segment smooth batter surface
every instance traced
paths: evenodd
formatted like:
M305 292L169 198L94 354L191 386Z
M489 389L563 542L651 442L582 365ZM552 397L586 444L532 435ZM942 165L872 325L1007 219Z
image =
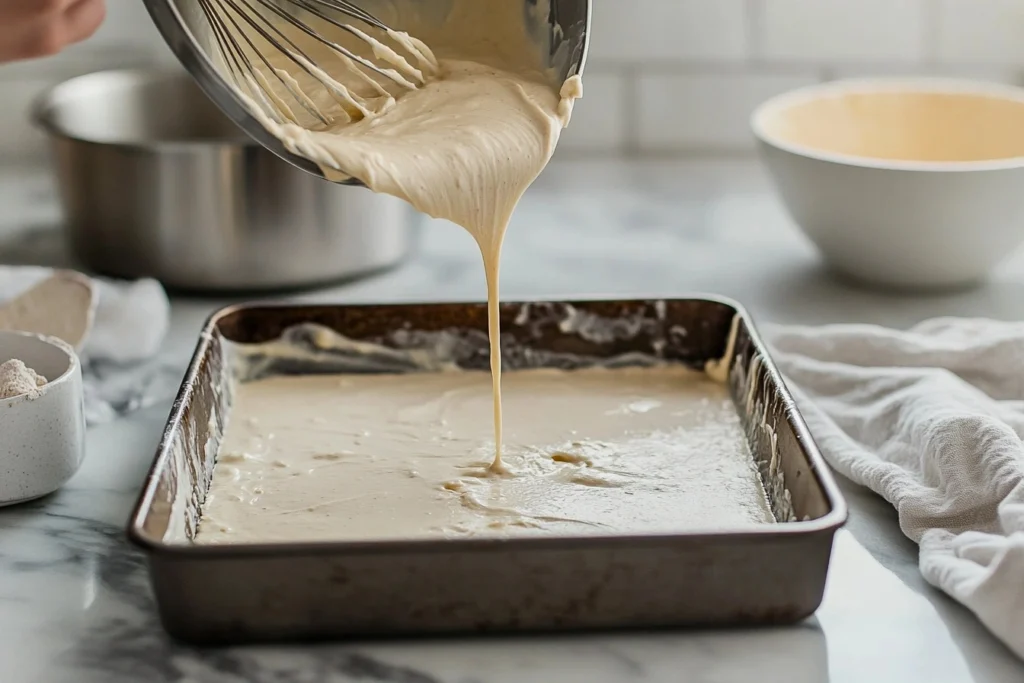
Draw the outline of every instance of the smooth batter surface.
M678 532L742 527L774 521L734 408L723 386L692 370L660 368L516 371L505 375L507 475L497 476L489 468L494 446L490 422L491 395L478 372L452 372L379 375L275 377L239 385L196 543L388 540L440 537Z
M506 228L517 203L551 158L562 128L569 123L574 100L582 96L582 82L577 75L554 87L540 57L551 46L529 26L523 3L516 0L453 0L445 17L422 15L416 2L392 2L371 6L388 25L398 26L411 37L368 30L369 42L307 15L303 19L322 36L397 72L400 83L367 73L355 63L299 31L283 29L315 66L316 78L281 52L262 46L271 68L263 68L258 81L269 91L270 104L259 101L257 89L239 79L239 90L256 94L249 100L252 111L288 149L317 163L330 179L357 177L373 190L400 197L430 216L447 219L465 228L476 240L484 260L489 306L492 369L494 450L492 469L501 472L502 423L498 310L500 255ZM326 114L327 122L309 110Z

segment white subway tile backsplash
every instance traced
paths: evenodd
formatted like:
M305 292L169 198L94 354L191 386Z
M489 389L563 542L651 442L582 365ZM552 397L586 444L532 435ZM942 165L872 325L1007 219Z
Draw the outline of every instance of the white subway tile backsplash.
M570 125L563 133L560 143L560 150L575 152L611 152L622 151L626 144L627 119L627 79L623 74L591 72L586 75L583 98L576 103Z
M938 14L936 56L942 63L1011 65L1018 68L1024 66L1024 0L936 0Z
M694 61L743 60L747 55L747 40L745 0L595 0L593 4L592 29L593 35L591 58L596 62Z
M920 62L926 57L926 5L929 0L757 0L761 5L759 14L760 56L770 60L817 62L837 61L866 62L888 61L907 62Z
M782 74L762 73L642 74L639 84L639 146L642 151L656 153L679 151L705 152L710 151L736 152L750 150L753 145L749 125L750 113L765 99L788 90L818 82L816 72L810 71L804 73Z
M650 153L744 151L752 149L747 118L760 101L778 92L828 78L887 76L947 76L1016 84L1024 82L1024 0L594 0L591 60L585 79L585 94L562 141L561 151L610 153L639 151ZM27 106L42 89L64 78L100 69L176 62L150 20L141 0L108 0L108 20L95 37L54 58L0 66L0 154L6 159L40 154L40 138L28 125Z

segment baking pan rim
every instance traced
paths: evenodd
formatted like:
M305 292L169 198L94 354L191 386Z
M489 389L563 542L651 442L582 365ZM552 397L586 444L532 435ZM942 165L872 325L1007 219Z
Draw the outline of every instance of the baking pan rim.
M532 303L619 303L664 301L669 302L699 301L718 303L729 307L745 324L747 334L758 349L764 351L760 359L762 371L770 374L785 408L785 413L807 457L809 467L831 508L822 517L754 527L724 528L709 531L627 535L623 534L501 538L411 539L393 540L226 544L169 543L145 533L144 524L157 492L160 476L170 457L173 437L183 418L185 407L192 394L202 364L220 321L234 313L258 309L288 309L369 308L415 306L478 306L486 302L459 300L426 302L414 300L371 303L301 303L258 300L222 306L207 317L177 394L174 400L155 455L129 519L127 537L132 544L152 554L168 558L215 560L254 556L268 559L289 555L316 555L343 552L347 555L507 551L510 546L526 551L550 551L619 545L652 546L677 542L682 538L711 545L723 542L757 542L838 530L848 519L848 506L783 377L745 307L731 298L713 294L694 293L670 296L662 295L539 297L526 301L501 302L512 306Z

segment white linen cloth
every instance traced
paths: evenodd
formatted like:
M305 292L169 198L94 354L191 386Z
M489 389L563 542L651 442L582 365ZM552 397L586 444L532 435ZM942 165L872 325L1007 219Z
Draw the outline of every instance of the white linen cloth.
M896 508L903 533L920 545L919 566L925 579L966 606L1018 656L1024 658L1024 358L1024 323L945 318L926 321L905 332L861 324L814 327L784 326L765 329L776 359L823 455L837 472L881 495Z
M160 284L152 280L125 282L92 278L97 290L94 318L79 354L83 369L86 417L88 424L102 423L164 398L168 391L173 392L173 370L153 362L160 349L168 330L170 319L169 300ZM29 266L0 266L0 303L10 300L52 275L54 271L49 268Z

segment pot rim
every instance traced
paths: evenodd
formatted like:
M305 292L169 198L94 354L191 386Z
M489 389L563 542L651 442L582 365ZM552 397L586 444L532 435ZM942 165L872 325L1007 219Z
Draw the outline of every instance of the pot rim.
M48 88L35 98L30 109L30 118L33 124L52 138L65 140L107 148L138 152L151 152L168 153L215 149L232 150L262 149L260 145L241 129L236 127L241 135L236 139L205 138L201 139L105 140L72 134L54 121L54 112L81 96L73 94L76 90L96 81L110 81L135 85L166 82L192 82L187 72L175 68L158 67L154 68L129 68L101 70L70 78Z

